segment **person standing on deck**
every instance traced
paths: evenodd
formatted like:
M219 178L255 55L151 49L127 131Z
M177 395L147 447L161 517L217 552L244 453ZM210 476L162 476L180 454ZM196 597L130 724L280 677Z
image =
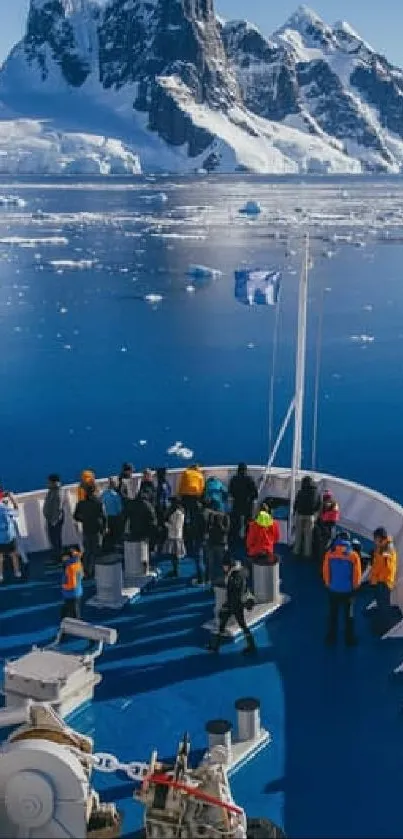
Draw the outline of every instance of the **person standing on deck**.
M388 611L390 607L390 594L395 584L397 569L397 553L392 539L387 533L385 527L378 527L373 534L375 544L369 581L374 586L375 598L377 605L376 615L374 616L380 632L384 629L387 631L387 623Z
M167 479L167 469L164 467L159 467L156 473L157 478L156 491L156 497L155 510L157 518L157 532L156 545L158 553L162 552L163 546L167 537L165 521L169 509L172 496L172 491L171 486Z
M94 487L88 487L86 499L78 502L74 514L75 521L81 523L83 528L84 564L86 576L90 578L94 576L95 564L100 552L103 536L105 532L107 523L107 519L103 503L97 495Z
M198 510L199 503L203 496L205 485L205 479L203 473L197 463L189 467L181 474L177 494L181 498L185 512L185 517L190 520L194 511Z
M81 501L86 499L87 495L89 489L96 489L95 472L92 470L87 469L82 471L80 482L77 489L77 502Z
M105 552L110 552L114 550L118 542L120 542L122 534L122 515L123 505L121 497L117 489L117 485L114 478L110 477L108 483L108 488L103 491L101 495L101 500L104 506L107 519L106 529L104 537L103 548Z
M246 534L247 525L253 516L253 509L254 501L258 498L258 493L255 481L248 473L248 466L244 463L239 463L237 472L231 479L229 483L229 495L232 500L230 519L231 522L229 543L234 547L239 539L243 538Z
M81 561L81 553L75 549L71 549L62 554L63 572L62 585L63 605L61 615L61 619L68 617L80 620L80 608L83 591L82 583L83 577L83 569Z
M256 650L255 642L252 634L246 623L245 616L245 601L248 595L247 576L247 571L243 568L241 563L232 559L228 553L223 561L223 569L225 577L226 589L226 600L220 612L218 634L214 635L208 645L207 649L212 652L218 652L220 647L225 629L230 619L234 617L244 634L246 642L246 646L242 653L247 654L254 653Z
M60 562L62 550L62 532L65 515L65 507L66 501L64 493L62 489L59 475L52 473L48 479L48 490L45 499L43 509L43 513L46 523L48 539L51 546L53 563L57 564Z
M183 537L184 533L185 514L179 499L174 497L171 501L170 508L167 514L165 522L166 524L167 538L163 548L163 552L170 556L172 563L172 572L168 575L175 578L179 577L179 561L185 557L186 551Z
M336 526L340 517L340 512L338 503L330 491L326 490L322 496L321 506L314 530L314 551L315 557L318 561L322 560L324 552L328 548L331 541L335 537Z
M140 484L139 491L143 497L147 497L150 503L155 507L156 501L156 487L153 480L153 474L151 470L147 468L143 472Z
M274 553L276 545L280 540L280 528L279 524L273 517L270 509L267 504L262 504L258 514L254 520L250 522L247 530L246 543L246 547L247 555L249 560L258 559L264 559L268 564L276 562Z
M3 576L4 558L6 554L11 557L15 577L20 580L22 576L17 551L17 532L15 520L15 511L9 507L4 500L0 502L0 584L3 584Z
M345 531L341 531L325 555L323 566L323 579L329 593L329 608L328 629L325 642L330 646L334 645L337 640L338 617L341 609L344 613L344 622L345 642L347 646L354 646L357 642L354 631L353 609L354 605L354 595L361 582L361 561L357 552L353 550L349 534Z
M315 519L321 507L321 501L320 496L314 483L310 475L308 475L303 478L300 490L297 493L294 504L295 524L295 540L293 549L293 553L297 555L301 554L307 558L312 556L313 540L313 534L315 523Z
M222 574L223 561L228 549L228 537L230 526L230 520L228 514L221 510L219 500L212 498L209 502L204 514L206 526L206 543L204 547L205 555L205 582L214 583Z
M126 532L128 521L128 511L130 504L136 497L138 492L139 482L135 474L133 465L129 463L124 463L121 470L118 481L118 490L123 502L123 520L122 524L123 532Z

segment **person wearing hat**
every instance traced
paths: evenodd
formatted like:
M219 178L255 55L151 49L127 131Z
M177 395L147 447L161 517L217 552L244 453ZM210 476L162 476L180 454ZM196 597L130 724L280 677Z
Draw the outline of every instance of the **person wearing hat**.
M354 595L361 582L361 561L358 553L354 550L351 542L350 535L347 531L341 531L333 541L330 548L325 554L322 571L323 579L329 595L329 606L328 629L326 637L326 643L331 646L337 642L337 634L339 613L342 609L344 615L344 624L345 642L347 646L354 646L357 642L354 631L354 619L353 615Z
M83 570L80 551L74 548L71 548L63 553L62 558L62 568L63 572L62 583L62 588L63 604L61 618L70 617L76 619L80 619L80 606L83 593Z
M246 623L245 616L245 608L248 608L249 602L253 606L252 595L248 595L247 576L247 572L243 567L241 563L233 559L227 551L223 561L223 567L226 589L226 600L220 612L218 633L213 636L207 648L213 652L218 652L220 647L225 629L230 619L234 617L244 634L246 642L246 646L242 653L246 654L254 653L256 650L255 642L252 634Z
M392 539L388 534L384 527L378 527L373 534L375 544L369 581L374 586L375 598L377 606L377 614L376 618L381 632L386 623L387 614L390 606L390 594L395 584L397 568L397 553Z
M322 560L324 552L335 535L336 526L340 517L339 505L330 490L325 490L322 496L321 505L317 521L315 526L314 539L314 553L315 557L318 561Z

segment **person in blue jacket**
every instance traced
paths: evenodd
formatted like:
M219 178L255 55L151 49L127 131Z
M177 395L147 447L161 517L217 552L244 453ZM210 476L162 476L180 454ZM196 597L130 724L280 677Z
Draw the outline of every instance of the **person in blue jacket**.
M210 505L210 502L214 502L215 506L214 509L220 512L227 512L228 496L228 490L221 480L215 476L210 476L207 480L205 485L204 496L205 501Z
M14 509L8 506L8 504L1 501L0 504L0 584L3 583L3 575L4 557L6 555L11 557L15 577L19 579L22 577L17 550L17 529Z
M123 502L115 480L112 476L108 482L108 487L103 492L101 496L107 519L103 542L103 551L108 552L113 551L117 543L121 540L123 531Z
M62 568L63 572L62 583L62 588L63 604L61 618L68 617L80 619L80 614L81 600L83 592L83 568L81 560L81 554L79 550L72 548L65 552L62 557Z

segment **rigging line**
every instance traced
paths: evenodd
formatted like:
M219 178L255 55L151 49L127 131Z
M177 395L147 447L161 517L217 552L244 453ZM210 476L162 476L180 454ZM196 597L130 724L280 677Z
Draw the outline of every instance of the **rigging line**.
M320 377L321 372L322 350L323 323L324 311L325 285L323 276L321 280L322 283L320 297L316 351L315 374L314 405L312 441L311 464L311 468L314 473L316 469L317 455L318 423L319 397Z
M271 454L274 428L274 400L275 378L278 349L279 321L281 299L282 283L280 283L275 314L275 321L273 339L273 346L271 372L269 399L269 433L268 448L269 454Z

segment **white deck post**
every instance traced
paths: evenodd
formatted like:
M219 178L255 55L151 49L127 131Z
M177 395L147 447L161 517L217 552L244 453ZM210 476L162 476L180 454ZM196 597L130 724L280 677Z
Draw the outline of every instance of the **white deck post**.
M291 535L294 503L296 494L296 483L301 466L302 450L302 436L305 378L306 354L307 299L309 260L309 235L308 232L305 236L305 250L299 285L297 342L296 359L295 403L294 420L294 435L292 461L290 496L290 507L288 523L288 540L291 541Z

